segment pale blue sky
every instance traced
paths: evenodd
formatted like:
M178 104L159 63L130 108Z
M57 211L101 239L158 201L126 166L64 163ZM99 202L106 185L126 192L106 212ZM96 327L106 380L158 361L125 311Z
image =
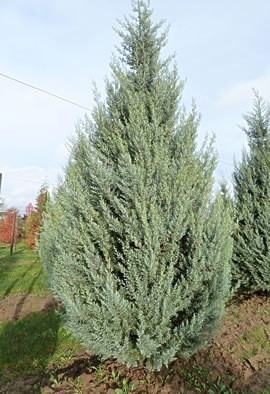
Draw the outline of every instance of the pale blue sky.
M268 0L187 1L181 0L151 0L155 20L165 19L171 25L165 55L175 53L180 76L187 80L183 98L184 103L189 107L193 96L202 115L199 142L207 134L214 132L220 161L216 173L216 179L230 178L234 156L240 160L242 147L246 144L244 133L237 125L243 125L242 114L251 109L253 99L252 88L258 89L264 98L270 102L270 30L269 26L270 4ZM117 27L116 18L121 19L132 9L128 0L12 0L8 1L0 0L0 72L50 91L92 109L92 81L96 82L98 89L103 92L105 77L110 74L109 65L114 47L119 41L112 27ZM2 194L8 206L15 205L21 210L32 200L33 204L42 181L46 180L53 186L65 163L67 155L65 145L74 132L74 123L84 116L84 110L42 94L8 80L0 76L0 170L3 174Z

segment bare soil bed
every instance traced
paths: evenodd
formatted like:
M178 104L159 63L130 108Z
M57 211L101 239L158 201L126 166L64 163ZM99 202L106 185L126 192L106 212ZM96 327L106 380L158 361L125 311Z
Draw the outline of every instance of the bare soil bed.
M188 361L178 359L168 368L164 368L160 373L150 373L143 367L129 369L113 360L102 361L86 352L80 353L65 361L61 367L50 366L45 370L33 376L21 377L15 381L4 384L0 389L1 394L41 393L45 394L56 393L110 393L158 393L162 394L175 393L270 393L270 297L265 295L255 295L250 298L240 298L227 307L227 312L222 322L219 330L211 345L199 352ZM40 299L29 294L24 301L20 313L15 313L14 305L18 305L19 296L9 296L0 303L0 319L17 319L32 311L41 311L57 306L50 297Z
M0 323L7 321L17 320L35 312L41 312L46 311L52 308L57 307L57 303L53 299L51 295L47 295L46 297L39 297L30 293L22 294L10 295L2 300L0 303Z

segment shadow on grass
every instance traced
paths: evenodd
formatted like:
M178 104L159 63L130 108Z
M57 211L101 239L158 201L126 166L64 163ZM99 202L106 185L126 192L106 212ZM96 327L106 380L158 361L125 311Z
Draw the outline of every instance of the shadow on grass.
M5 323L0 326L0 371L6 369L10 372L15 374L19 372L27 374L32 372L38 368L42 369L46 368L49 362L56 350L58 343L58 339L60 323L60 316L53 310L46 313L37 314L33 314L25 318L15 322L10 321Z
M31 282L27 293L22 296L19 302L16 306L16 307L13 318L14 319L16 320L19 316L23 308L23 306L32 290L35 284L38 280L40 276L42 273L42 269L40 269L36 276L35 276Z
M11 294L19 293L24 295L22 300L25 301L28 294L33 293L39 295L43 295L47 293L48 289L46 288L44 272L40 263L38 260L33 260L23 264L12 264L8 263L0 264L0 276L1 280L0 285L0 300L3 299Z
M10 255L10 250L9 245L5 244L1 244L0 247L0 264L3 263L15 263L19 261L24 261L37 260L37 255L25 244L21 242L21 243L18 244L16 249L12 255Z
M35 263L34 261L33 263L29 265L25 271L12 282L10 284L7 288L4 293L4 297L8 296L12 291L15 287L18 282L23 280L32 269ZM5 267L4 274L4 275L7 279L9 277L9 273L14 267L11 266L10 269L7 267ZM2 278L3 281L4 279L4 278L1 274ZM33 288L32 284L32 282L30 286L31 287ZM28 293L30 292L29 290Z

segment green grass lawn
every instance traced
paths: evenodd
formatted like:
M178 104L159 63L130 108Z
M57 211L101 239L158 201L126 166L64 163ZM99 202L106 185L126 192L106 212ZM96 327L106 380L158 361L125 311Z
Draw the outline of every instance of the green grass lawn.
M54 364L58 365L66 359L72 357L81 347L62 326L58 312L51 310L50 311L41 313L34 313L24 318L17 321L8 321L0 324L0 384L13 379L17 376L32 374L38 370L43 370L50 365ZM16 250L12 256L9 255L9 246L0 244L0 301L12 294L35 294L40 297L49 293L45 283L45 276L37 254L30 249L23 243L19 243Z
M41 296L49 292L45 284L45 276L40 262L37 253L34 252L23 243L18 243L16 250L12 256L9 255L9 246L1 244L0 247L0 300L11 294L22 293L32 293Z
M15 322L11 321L0 324L0 382L14 379L17 376L28 375L36 372L45 370L48 365L54 365L59 366L66 360L72 357L81 347L66 330L62 327L59 315L54 310L44 313L36 313Z
M36 261L38 257L38 254L27 246L25 243L21 242L16 245L16 250L12 253L14 254L10 255L10 245L1 243L0 246L0 264L3 263L15 263L19 261L22 262L26 262L30 260L32 261Z

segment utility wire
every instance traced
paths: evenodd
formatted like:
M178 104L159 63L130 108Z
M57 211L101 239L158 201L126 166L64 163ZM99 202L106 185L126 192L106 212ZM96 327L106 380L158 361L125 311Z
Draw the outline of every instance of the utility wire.
M8 176L4 175L3 177L2 175L2 179L14 180L24 182L34 183L39 184L43 182L41 181L27 179L23 179L15 178ZM225 164L230 166L233 167L233 165L229 163L223 161L219 161L219 163Z
M23 179L15 178L4 175L3 176L2 182L5 179L9 180L13 180L23 182L27 182L31 183L40 184L43 182L44 184L44 181L40 181L27 179ZM49 183L45 181L45 183L52 186L54 184Z
M32 85L2 73L0 73L0 77L1 76L16 82L31 88L56 98L69 103L76 106L84 109L88 111L91 111L91 109L87 107L83 106L68 99L62 97L50 92ZM229 163L219 160L219 162L233 167L233 165Z
M19 83L28 87L36 90L51 96L66 102L78 107L82 108L88 111L91 111L91 109L87 107L81 105L68 99L62 97L50 92L40 88L27 83L2 73L0 73L0 76L11 80L15 82Z
M41 181L29 180L25 179L21 179L10 177L5 176L2 178L5 178L9 180L13 180L25 182L35 183L39 184L43 182Z
M232 167L235 167L233 165L227 162L221 161L219 161L220 163L228 165Z

